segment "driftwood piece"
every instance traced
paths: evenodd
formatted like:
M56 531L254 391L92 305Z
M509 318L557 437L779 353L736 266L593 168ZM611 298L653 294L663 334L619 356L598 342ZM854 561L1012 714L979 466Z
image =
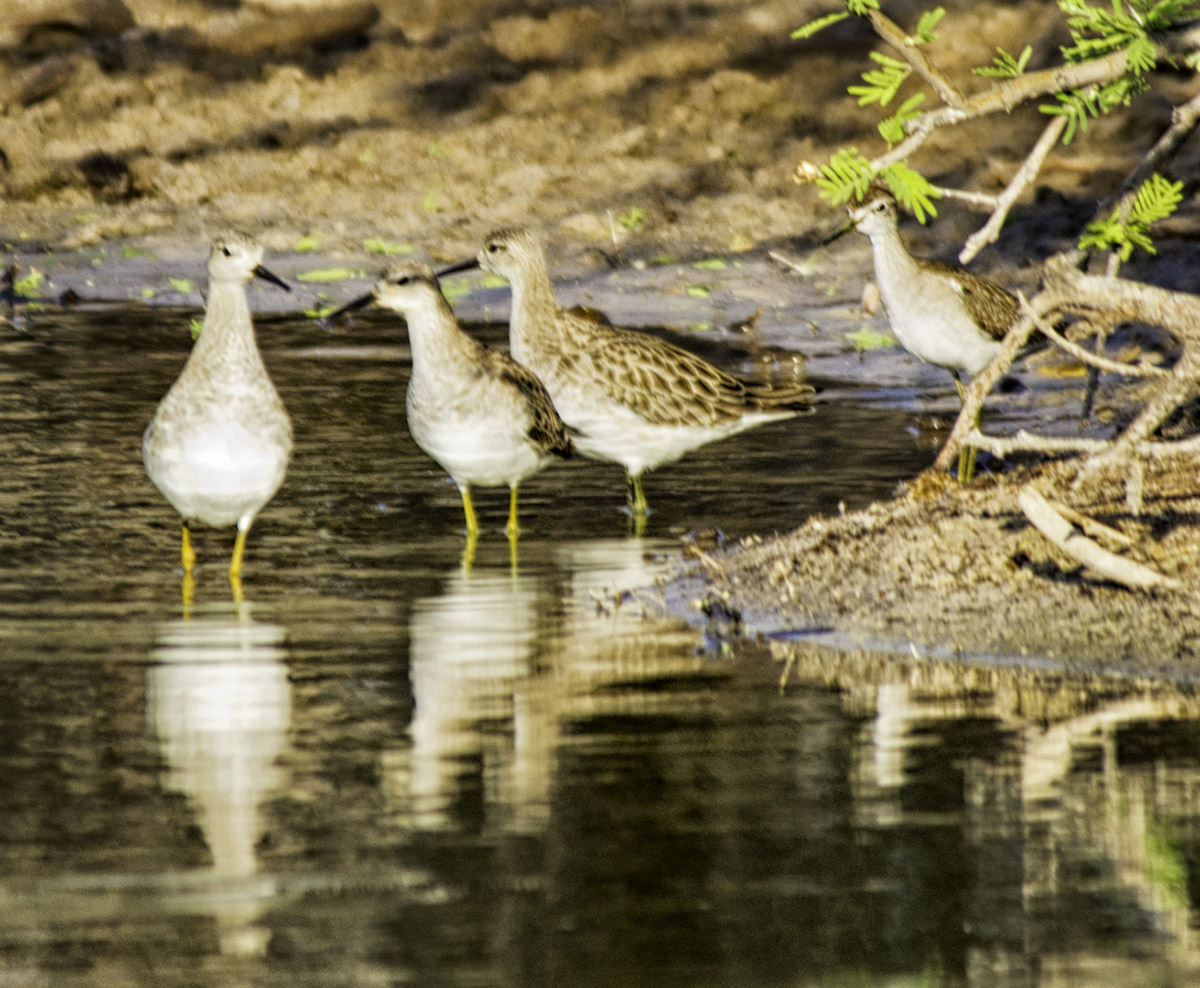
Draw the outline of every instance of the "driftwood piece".
M1090 570L1108 579L1135 590L1159 588L1179 588L1179 583L1141 564L1110 552L1091 539L1077 531L1068 520L1058 513L1046 498L1031 487L1027 487L1018 494L1018 502L1025 516L1052 544Z

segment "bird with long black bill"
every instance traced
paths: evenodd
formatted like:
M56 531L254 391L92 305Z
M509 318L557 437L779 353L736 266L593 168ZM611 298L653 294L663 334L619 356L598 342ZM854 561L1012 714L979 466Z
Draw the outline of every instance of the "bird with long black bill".
M148 476L182 518L182 562L186 581L191 581L196 559L189 532L192 521L218 527L237 525L237 534L228 572L235 596L240 599L240 578L246 539L253 520L281 487L291 458L293 439L291 420L265 367L256 340L245 286L255 276L290 291L289 285L262 265L263 247L246 234L232 232L215 239L208 258L209 292L202 328L183 369L158 406L142 438L142 454Z
M869 237L872 247L876 281L891 326L900 344L921 361L950 370L961 399L964 389L961 374L977 375L999 352L1002 340L1019 318L1019 303L1015 296L996 283L951 264L912 256L899 234L899 212L896 198L887 190L878 186L870 188L861 201L848 206L849 220L825 240L827 244L853 229ZM975 462L974 451L964 447L960 454L958 476L969 481Z
M510 351L513 358L534 372L543 382L564 421L573 431L576 446L585 456L620 463L625 469L629 507L636 532L644 527L648 506L642 484L642 473L677 460L698 447L765 423L812 411L813 387L797 382L777 384L742 381L688 351L649 334L616 327L562 307L555 297L541 243L525 229L502 229L489 234L478 256L441 269L439 275L478 267L506 278L511 283Z
M374 303L402 315L407 324L412 354L412 370L406 393L407 422L415 443L448 473L460 490L469 542L472 546L479 529L471 492L473 486L509 485L510 503L506 532L514 544L518 534L518 484L556 460L572 455L572 441L545 388L533 372L498 351L485 347L461 329L429 266L410 262L390 266L376 282L371 292L343 306L334 316Z

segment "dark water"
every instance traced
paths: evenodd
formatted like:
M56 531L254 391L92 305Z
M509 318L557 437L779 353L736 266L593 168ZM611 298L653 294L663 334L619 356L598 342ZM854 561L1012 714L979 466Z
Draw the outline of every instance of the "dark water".
M908 414L840 398L813 415L716 444L646 479L654 514L643 538L628 536L619 468L579 461L526 482L519 564L513 571L503 533L507 492L479 491L482 532L474 566L465 570L458 492L406 438L402 393L408 351L395 323L370 318L339 334L277 319L259 322L266 359L295 421L298 446L288 481L249 537L243 605L232 604L224 574L233 534L199 529L196 605L186 614L180 602L177 520L141 472L139 433L186 355L188 313L112 310L39 316L28 335L5 337L0 365L0 986L182 985L1060 985L1188 984L1196 968L1191 901L1200 854L1200 728L1193 699L1181 692L960 668L877 664L827 651L796 665L783 692L777 658L750 646L719 658L702 653L692 630L642 621L637 597L615 607L612 590L651 584L684 531L715 527L730 537L789 528L809 514L879 498L933 457L910 438Z

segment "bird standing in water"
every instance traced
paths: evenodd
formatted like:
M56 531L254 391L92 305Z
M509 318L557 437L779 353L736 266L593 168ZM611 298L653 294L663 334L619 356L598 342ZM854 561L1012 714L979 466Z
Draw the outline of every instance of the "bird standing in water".
M514 546L518 533L518 484L556 459L570 456L573 445L545 387L533 372L498 351L485 347L462 331L431 270L424 264L408 262L390 266L375 284L371 293L344 305L337 314L373 303L401 314L406 320L412 354L412 370L406 394L407 422L415 443L447 471L460 490L466 523L469 549L477 538L478 524L471 494L471 485L490 486L505 484L510 487L510 508L505 532Z
M586 456L618 463L625 467L629 507L636 531L643 529L648 508L641 480L643 472L677 460L695 448L764 423L811 411L812 386L796 383L779 385L743 382L688 351L647 334L619 328L562 307L555 298L542 247L528 230L505 228L489 235L477 257L443 269L442 274L478 266L511 282L510 350L514 359L532 370L543 382L561 416L574 433L576 447Z
M240 599L240 577L246 538L252 522L281 486L290 460L293 442L291 421L263 363L255 337L245 287L256 276L290 291L282 280L262 266L263 247L245 234L228 233L215 240L208 258L209 291L202 329L181 373L160 402L142 438L143 461L150 479L182 517L182 560L187 588L192 577L196 559L189 534L192 521L218 527L237 525L237 535L228 573L236 596Z

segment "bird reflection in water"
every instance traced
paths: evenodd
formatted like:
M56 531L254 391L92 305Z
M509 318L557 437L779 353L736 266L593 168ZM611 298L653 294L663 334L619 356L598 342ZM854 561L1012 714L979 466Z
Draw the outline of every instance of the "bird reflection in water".
M157 737L167 768L165 784L187 796L211 854L210 888L202 907L216 918L223 954L260 955L267 946L267 932L256 923L272 892L269 882L256 877L259 869L255 850L262 832L259 808L266 797L280 789L285 781L278 762L286 748L291 716L291 697L280 625L254 619L247 603L196 609L189 617L160 624L147 683L147 719Z
M536 817L546 800L548 746L540 740L544 725L544 704L539 703L537 685L530 673L530 657L538 632L538 589L535 579L507 570L474 570L468 564L451 574L441 595L416 601L410 627L410 675L416 709L410 727L411 750L408 754L407 785L394 793L410 805L414 825L424 830L452 827L464 782L473 764L482 766L485 805L510 807L517 818Z
M661 630L646 638L635 606L627 611L591 605L592 597L608 599L617 588L646 587L662 572L657 550L667 543L629 538L575 543L555 550L556 558L571 575L569 595L577 604L562 604L562 585L512 570L464 566L449 575L441 594L415 602L409 630L410 677L415 708L410 726L410 748L384 753L382 766L391 804L405 824L424 830L467 828L498 823L510 831L533 833L545 828L564 727L574 718L641 704L672 702L667 697L641 698L636 683L670 673L693 672L701 660L686 649L680 661L676 641L660 646ZM482 820L468 819L473 809L485 814Z

